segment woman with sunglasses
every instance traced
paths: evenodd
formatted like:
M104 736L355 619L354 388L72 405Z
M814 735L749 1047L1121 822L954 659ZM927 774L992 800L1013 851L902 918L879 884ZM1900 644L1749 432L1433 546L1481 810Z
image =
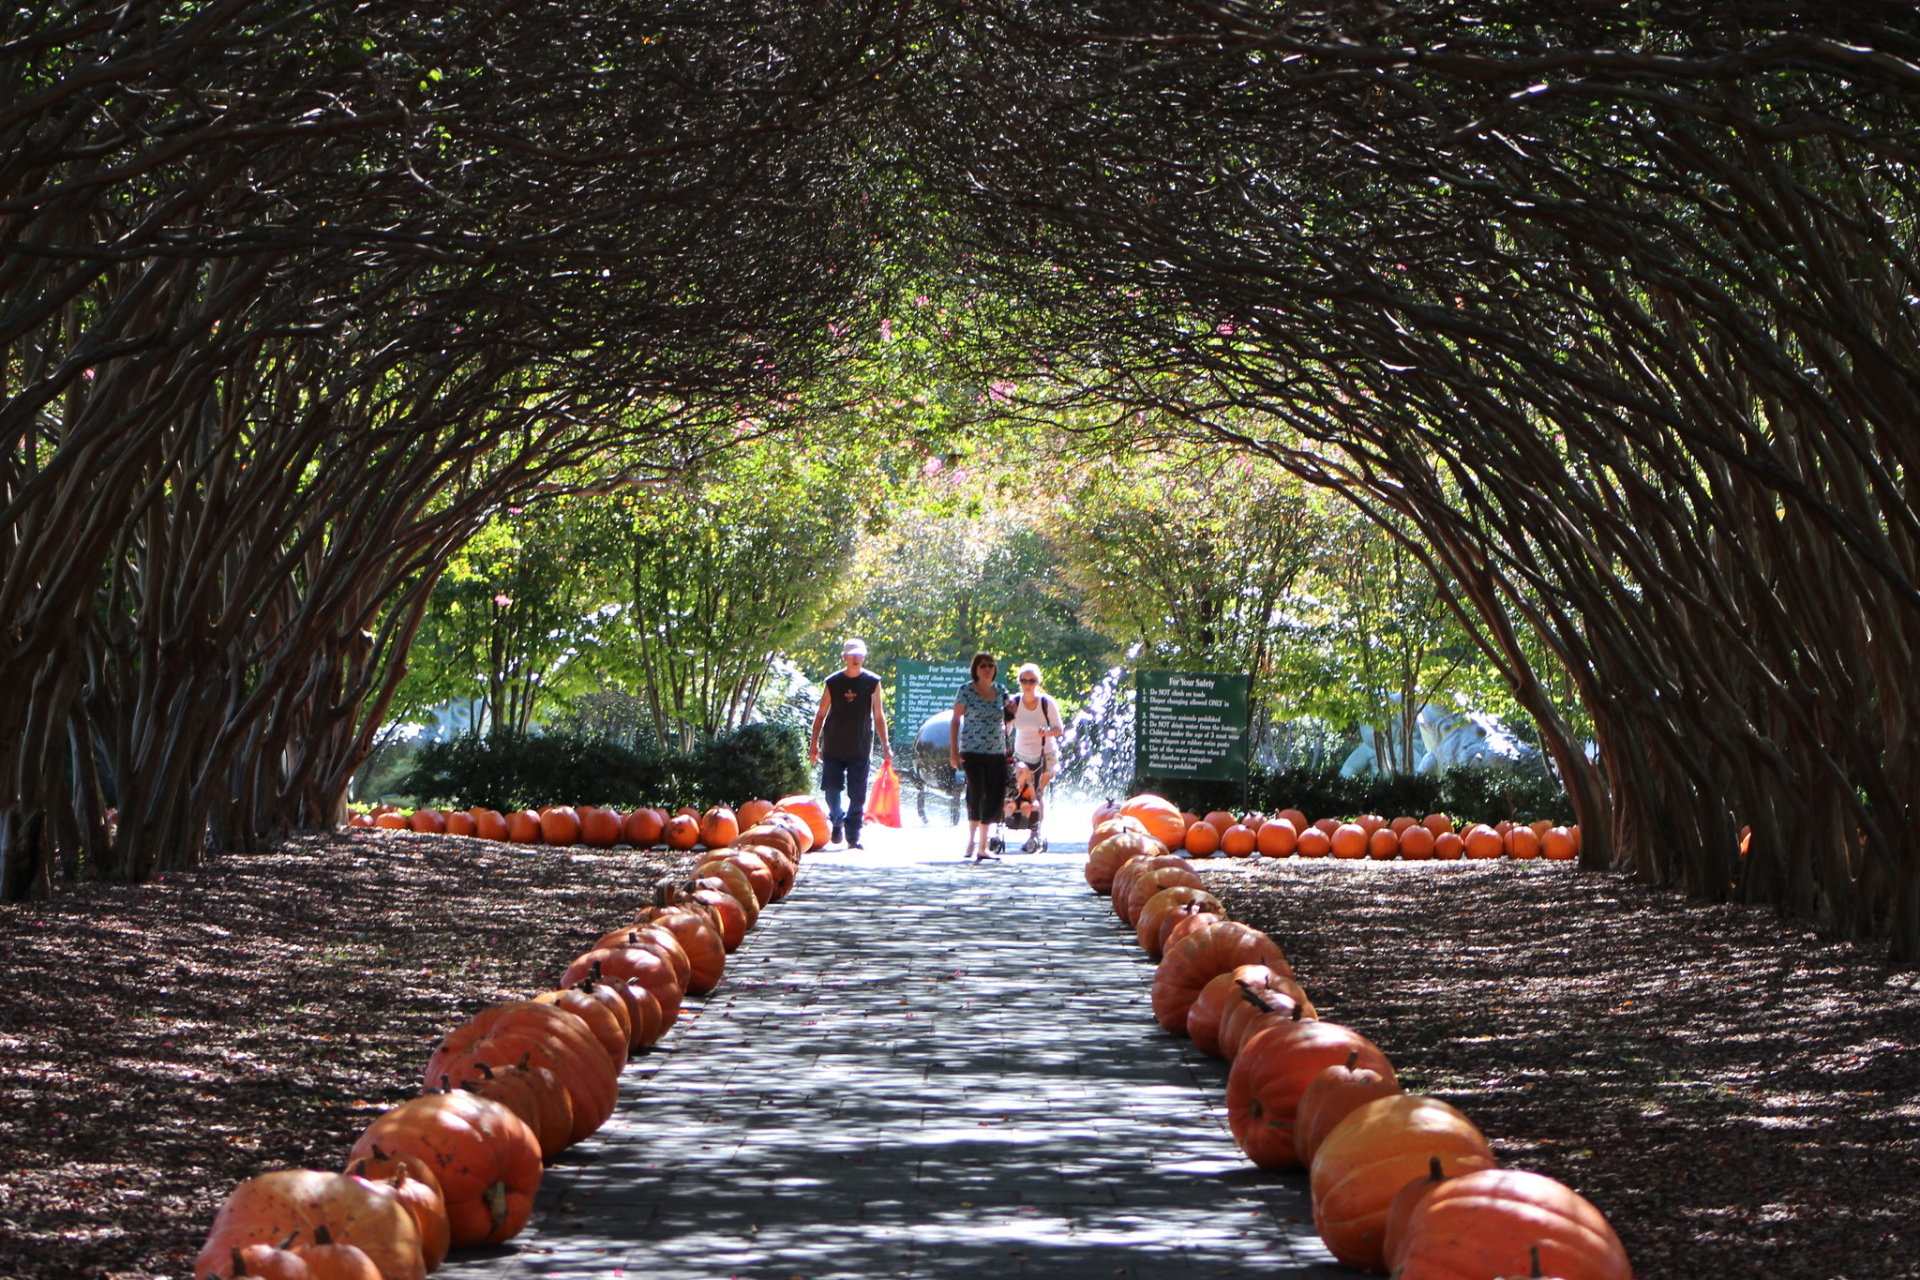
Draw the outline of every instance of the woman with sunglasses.
M998 857L988 849L992 829L1004 816L1009 776L1005 732L1010 695L993 679L998 665L992 653L976 652L970 667L972 680L958 690L950 723L950 764L965 773L968 841L963 860L981 862Z
M1032 852L1043 846L1039 825L1044 813L1044 789L1058 765L1059 748L1056 739L1065 731L1057 706L1041 687L1039 666L1029 661L1018 669L1017 677L1020 693L1012 700L1013 762L1015 781L1024 800L1030 795L1035 821L1023 851Z

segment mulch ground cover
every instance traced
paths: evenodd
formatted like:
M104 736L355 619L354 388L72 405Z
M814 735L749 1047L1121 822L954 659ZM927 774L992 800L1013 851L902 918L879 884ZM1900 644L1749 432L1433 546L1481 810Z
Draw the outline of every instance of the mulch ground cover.
M1561 863L1383 864L1292 861L1253 863L1206 878L1233 915L1265 929L1280 942L1322 1015L1363 1032L1386 1052L1407 1091L1433 1094L1462 1108L1488 1135L1502 1164L1548 1174L1578 1189L1608 1214L1640 1275L1830 1280L1920 1276L1920 971L1887 965L1875 949L1830 943L1763 910L1707 905Z
M1289 863L1246 866L1211 877L1236 914L1276 933L1326 1016L1356 1026L1386 1049L1408 1087L1455 1101L1488 1132L1504 1162L1561 1177L1597 1201L1620 1230L1641 1274L1828 1280L1920 1276L1920 974L1750 910L1707 906L1568 867L1454 864L1427 867ZM626 851L528 851L453 838L367 833L298 841L271 855L232 857L145 887L87 885L52 902L0 908L0 1274L11 1278L183 1277L219 1201L242 1179L275 1166L333 1167L372 1116L411 1095L437 1038L488 1002L544 990L582 946L628 918L684 856Z
M654 882L686 865L684 853L518 848L469 839L386 832L295 841L276 854L231 857L145 886L86 885L51 902L0 906L0 1277L27 1279L185 1277L220 1201L244 1178L280 1166L337 1169L355 1138L376 1115L418 1093L422 1068L441 1036L491 1002L550 990L571 958L651 899Z

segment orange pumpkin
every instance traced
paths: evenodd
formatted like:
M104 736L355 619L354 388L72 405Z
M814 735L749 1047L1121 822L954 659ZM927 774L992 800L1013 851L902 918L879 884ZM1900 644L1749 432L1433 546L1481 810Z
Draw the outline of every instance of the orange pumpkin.
M398 830L411 830L411 825L408 818L396 812L388 812L375 815L373 823L376 828Z
M1515 826L1507 832L1506 842L1508 855L1517 860L1533 860L1541 855L1541 843L1538 835L1528 826Z
M431 808L417 809L410 817L408 824L411 830L417 833L436 834L445 833L445 815L441 811Z
M1290 808L1281 810L1277 817L1285 819L1292 823L1298 833L1303 833L1312 825L1308 820L1304 812L1297 809Z
M1330 834L1331 854L1337 859L1359 859L1367 854L1368 836L1364 828L1356 823L1338 824Z
M1161 958L1164 937L1180 915L1204 911L1225 915L1225 909L1217 897L1200 886L1180 884L1164 888L1147 899L1136 916L1136 940L1149 957L1157 960Z
M509 841L516 844L532 844L540 842L542 837L541 818L538 812L531 810L522 810L506 816Z
M1290 819L1276 818L1262 824L1256 834L1256 847L1259 854L1266 857L1287 857L1294 853L1297 845L1299 832Z
M1318 1018L1319 1013L1296 978L1257 964L1234 971L1248 975L1237 981L1239 999L1228 1003L1222 1013L1218 1034L1221 1057L1230 1062L1236 1058L1244 1044L1262 1029L1273 1023Z
M665 842L670 849L683 851L693 849L700 841L700 825L697 819L685 814L676 814L667 820L664 830Z
M1248 1008L1247 995L1250 990L1266 988L1270 980L1276 979L1291 984L1293 980L1281 978L1263 963L1238 966L1211 979L1201 989L1188 1012L1187 1031L1196 1048L1217 1057L1231 1057L1222 1046L1222 1033L1228 1022L1237 1012Z
M1311 827L1299 833L1296 843L1296 851L1299 856L1307 858L1326 857L1332 850L1332 841L1328 834L1316 827Z
M1478 823L1468 828L1464 836L1466 857L1470 859L1488 859L1500 857L1504 850L1504 841L1500 833L1488 825Z
M1296 1107L1294 1143L1300 1163L1310 1164L1315 1150L1326 1135L1359 1106L1377 1098L1403 1092L1397 1080L1390 1075L1360 1064L1357 1049L1342 1063L1327 1066L1309 1082Z
M1394 818L1389 825L1396 836L1404 836L1404 832L1409 828L1418 825L1411 816L1402 815Z
M1300 1167L1302 1162L1296 1146L1297 1107L1303 1093L1324 1068L1353 1060L1391 1081L1395 1078L1392 1066L1380 1049L1360 1033L1337 1023L1301 1018L1267 1025L1245 1040L1232 1062L1226 1092L1229 1125L1243 1152L1262 1170L1277 1171Z
M1264 932L1242 923L1227 921L1193 931L1171 946L1157 967L1149 998L1156 1018L1164 1028L1175 1034L1185 1034L1188 1012L1201 989L1218 974L1228 972L1244 964L1265 964L1290 976L1292 972L1279 945Z
M1564 827L1556 826L1551 828L1541 840L1541 855L1548 860L1571 860L1575 855L1575 843L1569 830ZM1745 844L1743 839L1743 857L1745 849Z
M618 1014L589 990L598 984L591 979L582 979L576 983L535 995L532 999L537 1003L548 1004L579 1019L606 1053L616 1073L624 1068L628 1056L631 1021L623 1003ZM618 998L609 986L608 992L618 1004Z
M476 807L468 811L475 825L474 833L478 838L495 841L506 841L509 836L508 824L504 815L497 811L489 808Z
M1434 840L1433 857L1439 860L1459 860L1464 854L1464 841L1458 833L1449 831L1436 836Z
M544 1162L548 1162L572 1143L573 1118L571 1097L550 1068L533 1064L526 1055L517 1065L496 1067L480 1060L466 1063L466 1079L442 1078L443 1086L460 1088L506 1105L524 1121L536 1136Z
M291 1236L311 1240L317 1227L330 1226L337 1240L362 1246L378 1266L380 1274L395 1280L423 1280L426 1273L418 1225L410 1211L393 1198L379 1195L346 1174L313 1170L280 1170L242 1181L228 1196L217 1214L191 1272L195 1276L230 1275L234 1250L253 1244L283 1245Z
M1131 879L1126 900L1126 909L1122 916L1128 925L1137 927L1140 915L1148 901L1161 890L1174 887L1205 888L1202 879L1187 865L1154 867L1145 870Z
M1399 853L1401 858L1408 860L1425 860L1431 858L1434 854L1436 839L1432 832L1425 827L1418 824L1411 824L1401 832L1399 838Z
M726 958L724 941L706 914L682 907L643 908L636 916L636 924L656 923L663 926L680 944L691 968L684 987L687 993L704 996L718 986L724 973Z
M1230 812L1215 810L1207 813L1201 820L1214 827L1217 833L1223 833L1228 828L1236 824L1236 818Z
M1429 1189L1409 1213L1403 1233L1395 1237L1400 1259L1396 1275L1406 1280L1432 1280L1463 1275L1514 1275L1547 1273L1562 1280L1631 1280L1633 1272L1621 1241L1598 1209L1567 1186L1537 1173L1489 1168L1453 1176Z
M1147 833L1168 847L1175 847L1182 844L1186 831L1186 824L1180 810L1164 798L1150 794L1141 794L1129 798L1122 804L1120 812L1141 822Z
M1112 890L1117 871L1132 858L1140 856L1164 856L1168 854L1168 847L1143 831L1124 830L1092 843L1083 873L1089 885L1097 894L1109 894Z
M235 1247L231 1252L229 1264L225 1270L208 1270L203 1274L195 1271L195 1280L227 1280L231 1277L249 1277L253 1280L313 1280L313 1274L304 1258L290 1249L263 1243ZM370 818L362 825L372 826Z
M300 1257L307 1267L312 1280L385 1280L382 1269L368 1252L356 1244L343 1242L336 1239L328 1224L322 1223L314 1228L314 1240L310 1243L293 1245L291 1251Z
M434 1271L444 1261L451 1244L450 1229L443 1195L437 1177L423 1161L413 1156L399 1155L377 1162L363 1160L355 1162L348 1170L349 1175L363 1181L375 1193L392 1198L409 1211L419 1229L423 1264L428 1272Z
M1368 844L1368 855L1371 859L1381 861L1392 860L1400 855L1401 837L1389 827L1383 825L1371 833Z
M824 802L809 795L794 795L781 798L775 804L776 813L784 812L800 819L806 826L812 837L811 848L819 848L828 843L831 833L831 821Z
M1363 1270L1385 1270L1384 1225L1393 1199L1407 1183L1426 1175L1432 1157L1441 1157L1447 1169L1464 1173L1493 1167L1495 1162L1484 1135L1464 1114L1440 1100L1420 1095L1398 1094L1362 1104L1322 1139L1312 1162L1310 1180L1315 1225L1325 1245L1343 1265Z
M1421 825L1437 838L1445 834L1454 833L1454 824L1448 815L1436 812L1427 815L1421 820Z
M774 811L773 801L761 798L744 801L736 810L736 820L742 829L757 825Z
M619 843L624 833L624 819L616 810L591 806L582 806L577 811L580 824L580 842L593 847L611 847Z
M772 890L772 878L761 861L761 883L757 885L743 863L733 856L709 854L693 867L692 875L695 880L706 878L719 879L726 887L727 891L756 913L769 901Z
M438 1088L443 1075L456 1082L467 1078L473 1063L499 1064L526 1061L551 1069L569 1094L573 1116L572 1142L577 1142L594 1133L611 1115L618 1093L617 1076L604 1049L579 1019L550 1005L529 1001L506 1001L492 1005L447 1034L429 1060L423 1076L423 1087Z
M446 813L443 820L443 829L446 835L470 837L476 833L476 822L469 812L454 810Z
M538 1139L520 1117L504 1104L461 1090L418 1097L377 1117L362 1134L349 1155L348 1162L372 1156L376 1147L390 1153L416 1155L432 1168L441 1186L454 1247L501 1243L517 1234L529 1220L543 1170Z
M1138 878L1148 872L1163 869L1177 869L1191 871L1191 864L1187 858L1163 852L1158 854L1137 856L1122 864L1114 873L1110 890L1110 902L1116 917L1131 923L1129 916L1133 890Z
M1188 855L1195 857L1210 857L1219 850L1221 842L1221 829L1206 820L1191 825L1187 830L1184 839L1184 846Z
M634 809L627 817L624 824L624 835L627 843L637 848L650 848L659 843L664 830L666 815L657 809L648 807Z
M676 1023L687 988L678 977L671 963L653 947L621 944L607 947L597 947L574 958L563 974L562 986L586 980L597 980L618 986L631 981L649 992L659 1006L663 1031Z
M579 842L582 829L581 819L577 811L570 806L555 806L542 811L540 815L540 826L542 839L546 844L563 847L571 846Z
M1243 824L1236 823L1228 828L1221 836L1221 848L1229 857L1249 857L1258 849L1258 836L1254 830Z
M740 833L740 823L734 811L726 806L716 806L707 810L700 820L699 829L699 841L710 848L718 849L730 846Z

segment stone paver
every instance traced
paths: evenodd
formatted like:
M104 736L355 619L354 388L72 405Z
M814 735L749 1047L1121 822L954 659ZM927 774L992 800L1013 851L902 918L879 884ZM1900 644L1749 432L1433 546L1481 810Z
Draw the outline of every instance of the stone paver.
M602 1130L549 1168L534 1224L506 1250L464 1254L436 1274L449 1280L678 1280L682 1277L1197 1277L1274 1274L1311 1280L1343 1275L1313 1233L1304 1177L1262 1175L1241 1157L1224 1125L1224 1067L1157 1029L1147 1002L1150 968L1079 874L1085 846L976 868L958 863L950 831L877 832L874 854L811 854L794 895L770 909L729 964L725 983L657 1052L628 1065L619 1110Z

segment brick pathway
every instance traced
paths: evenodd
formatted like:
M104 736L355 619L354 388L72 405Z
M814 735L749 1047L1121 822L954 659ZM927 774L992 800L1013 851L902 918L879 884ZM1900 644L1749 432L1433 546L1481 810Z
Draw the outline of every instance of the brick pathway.
M535 1223L506 1250L461 1255L436 1274L451 1280L905 1277L1343 1277L1312 1231L1304 1177L1261 1175L1241 1157L1224 1126L1224 1066L1159 1031L1146 1004L1151 969L1079 874L1085 846L973 868L958 863L952 831L877 832L875 853L810 855L794 896L769 910L729 966L724 985L654 1053L628 1065L620 1110L595 1137L563 1154L547 1174Z

